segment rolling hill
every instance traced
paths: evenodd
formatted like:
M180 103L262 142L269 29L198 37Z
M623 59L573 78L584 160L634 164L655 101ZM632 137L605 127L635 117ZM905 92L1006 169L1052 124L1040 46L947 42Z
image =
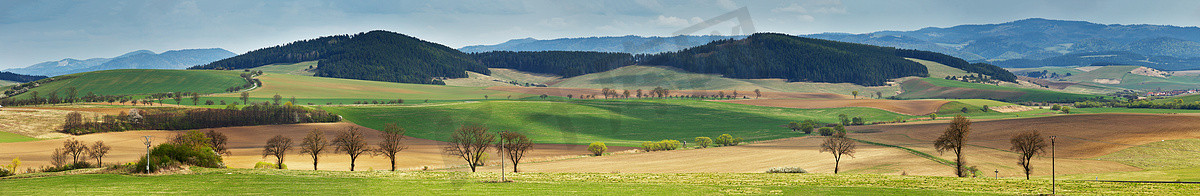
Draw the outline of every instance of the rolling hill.
M1112 98L1105 96L1066 93L1046 90L1010 87L963 82L936 78L926 78L918 80L910 80L901 84L903 92L895 97L903 99L926 99L930 98L953 99L989 99L1010 102L1072 102L1102 98L1107 100Z
M47 78L46 76L28 75L21 74L9 72L0 72L0 81L4 81L14 83L22 83L34 81Z
M28 93L24 93L11 97L17 99L26 99L32 96L30 92L38 92L40 97L44 98L54 93L64 96L68 88L74 87L80 97L90 92L99 95L133 95L174 92L218 93L223 92L230 87L243 85L247 82L239 76L241 72L227 71L197 70L164 70L128 69L126 70L112 70L89 72L59 76L39 81L39 86L28 89Z
M1014 72L1027 77L1041 79L1069 86L1101 86L1116 89L1125 89L1141 91L1166 90L1179 90L1196 89L1200 84L1200 76L1184 74L1176 74L1147 67L1126 65L1109 65L1104 66L1062 67L1046 67L1013 69Z
M309 61L318 61L314 72L314 76L392 82L430 84L442 84L441 78L460 78L467 77L466 71L488 74L486 67L460 51L441 45L394 32L377 30L358 34L330 36L307 40L298 41L282 45L255 50L244 54L192 68L190 69L246 69L275 64L291 64Z
M80 60L68 58L62 60L45 62L22 68L7 69L6 71L30 75L40 75L53 76L94 71L121 69L183 69L189 67L208 63L237 55L221 48L213 48L211 49L195 49L173 50L157 54L148 50L140 50L127 53L117 57L109 58L95 58L84 60Z

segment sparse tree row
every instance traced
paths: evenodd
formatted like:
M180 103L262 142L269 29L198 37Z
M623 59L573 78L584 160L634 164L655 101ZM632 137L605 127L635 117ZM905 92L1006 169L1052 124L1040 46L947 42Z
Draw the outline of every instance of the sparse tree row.
M109 115L104 117L101 122L83 122L80 116L76 114L69 115L61 132L78 135L83 134L132 130L181 130L239 126L325 122L335 122L340 120L338 116L324 111L290 106L252 105L236 109L196 109L184 111L158 111L142 110L136 114Z

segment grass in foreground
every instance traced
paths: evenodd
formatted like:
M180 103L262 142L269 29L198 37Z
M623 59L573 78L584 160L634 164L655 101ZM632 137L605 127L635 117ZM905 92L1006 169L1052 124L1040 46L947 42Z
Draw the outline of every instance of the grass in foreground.
M382 172L289 171L240 169L211 169L197 168L195 174L188 174L144 177L109 174L75 175L0 180L0 195L119 194L124 195L165 194L210 195L249 194L363 195L434 194L469 195L701 195L726 194L849 195L988 195L1011 194L1050 194L1050 182L1046 180L1030 180L842 174L668 174L557 173L527 173L507 174L513 183L485 183L499 178L497 173L424 172ZM1076 181L1058 181L1059 193L1071 195L1086 194L1106 195L1167 194L1187 194L1200 190L1200 186L1172 184L1138 184Z
M877 109L856 107L848 108L808 109L778 108L693 100L644 100L513 101L492 101L424 106L321 107L329 111L341 115L347 120L363 126L381 130L385 123L395 123L406 129L410 137L445 141L453 131L464 123L481 123L495 131L515 131L527 134L535 143L586 144L593 142L604 142L609 145L628 146L639 146L642 141L655 141L666 139L690 141L699 136L714 137L725 134L741 137L748 141L776 139L800 135L783 127L787 122L811 119L824 123L836 123L838 114L864 117L868 122L887 121L912 117Z

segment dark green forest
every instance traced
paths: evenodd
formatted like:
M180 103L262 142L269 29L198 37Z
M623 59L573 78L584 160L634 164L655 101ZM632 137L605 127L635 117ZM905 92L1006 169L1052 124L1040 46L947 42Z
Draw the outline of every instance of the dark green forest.
M529 51L514 52L510 51L496 51L492 52L473 53L469 55L490 68L508 68L526 72L550 74L566 77L572 77L586 74L606 71L634 64L632 55L627 53L575 51L539 51L535 52Z
M977 73L990 76L994 79L1009 82L1016 82L1017 77L1010 72L1000 67L994 65L983 63L971 63L959 58L935 52L906 49L896 49L896 55L898 56L932 61L973 73Z
M434 84L442 84L441 78L460 78L467 77L465 71L490 74L487 68L466 54L445 46L397 33L377 30L359 34L331 36L299 41L283 45L260 49L241 55L204 65L194 67L191 69L248 69L270 64L291 63L318 60L315 76L407 83Z
M40 76L26 75L9 72L0 72L0 80L3 80L23 83L28 82L34 81L47 78L46 76Z
M741 40L730 39L715 41L705 45L674 52L638 56L640 64L670 66L697 73L719 74L732 78L756 79L761 78L783 78L791 82L802 81L813 82L852 83L870 86L884 85L889 79L911 76L927 77L928 72L925 66L897 56L894 48L867 45L799 37L775 33L758 33Z

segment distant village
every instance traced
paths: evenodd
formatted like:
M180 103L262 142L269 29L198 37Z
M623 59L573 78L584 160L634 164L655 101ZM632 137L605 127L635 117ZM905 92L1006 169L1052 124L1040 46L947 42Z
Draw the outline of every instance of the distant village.
M1179 90L1161 91L1157 91L1147 92L1146 95L1149 96L1174 96L1178 95L1189 94L1200 93L1200 89L1192 89L1188 90Z

